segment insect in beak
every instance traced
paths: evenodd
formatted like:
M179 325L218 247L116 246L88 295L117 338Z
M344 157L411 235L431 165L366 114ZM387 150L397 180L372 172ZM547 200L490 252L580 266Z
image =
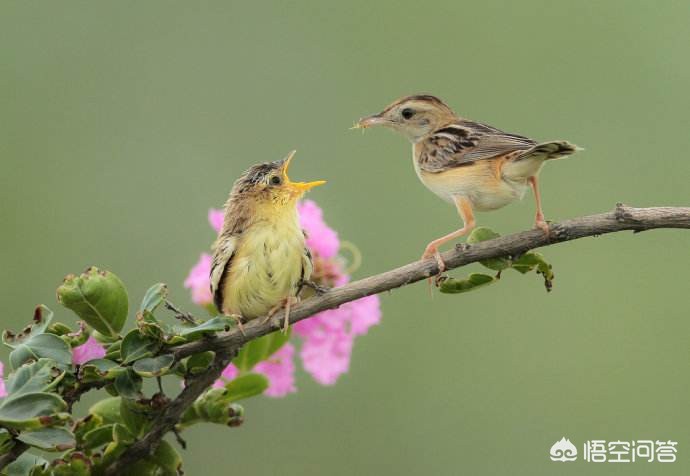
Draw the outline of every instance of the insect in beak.
M365 129L373 126L380 125L384 125L389 123L389 120L381 116L381 114L377 114L362 118L351 128L353 129Z

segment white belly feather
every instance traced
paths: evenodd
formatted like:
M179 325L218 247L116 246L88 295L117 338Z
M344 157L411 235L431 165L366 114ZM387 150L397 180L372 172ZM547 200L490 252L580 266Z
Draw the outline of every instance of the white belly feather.
M421 170L416 160L413 159L415 170L422 183L430 190L444 200L450 203L454 203L454 197L462 196L468 198L476 211L487 211L497 209L522 198L528 188L527 177L516 175L496 177L495 172L488 161L452 169L439 173L430 173ZM511 164L506 164L507 169Z

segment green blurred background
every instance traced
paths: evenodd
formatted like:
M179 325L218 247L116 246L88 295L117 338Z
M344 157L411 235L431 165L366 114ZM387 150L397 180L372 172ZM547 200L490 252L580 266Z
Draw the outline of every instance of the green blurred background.
M545 213L553 220L609 210L619 201L634 205L689 205L690 9L685 1L374 2L357 0L345 2L4 2L0 5L0 202L3 327L23 326L37 302L57 308L53 292L63 276L94 264L115 271L126 283L135 302L150 283L168 281L175 300L193 310L181 281L214 236L205 219L208 207L221 206L234 179L250 164L280 158L293 148L299 149L291 174L300 179L328 179L329 184L310 195L324 207L328 222L361 249L365 259L358 278L417 259L427 241L458 227L458 214L419 184L410 164L410 145L387 130L347 131L356 118L377 111L399 96L422 91L437 94L463 115L539 139L568 139L587 149L573 158L549 164L542 174ZM280 400L261 398L248 402L246 424L239 429L206 426L191 430L185 468L189 475L512 474L686 474L690 473L688 269L690 234L664 230L586 239L544 250L557 274L554 292L546 294L538 277L507 274L500 285L466 295L430 297L420 283L382 296L384 322L356 342L350 372L333 387L321 387L300 370L297 393ZM552 463L547 456L550 446L564 435L580 446L587 439L671 439L679 442L678 463ZM479 217L479 222L506 234L531 226L534 206L530 195L524 201Z

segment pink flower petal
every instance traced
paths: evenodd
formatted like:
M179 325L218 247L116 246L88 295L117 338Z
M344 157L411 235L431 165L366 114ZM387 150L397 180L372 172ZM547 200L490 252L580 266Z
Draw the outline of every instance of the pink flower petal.
M106 354L105 348L97 340L90 336L85 343L72 349L72 362L76 365L81 365L91 360L103 358Z
M324 258L330 258L335 257L339 249L340 245L338 234L323 221L323 213L320 207L312 200L304 200L298 204L298 213L300 218L300 222L307 235L306 243L310 250Z
M209 209L208 216L208 220L210 224L217 233L220 233L224 222L224 214L225 216L224 210L220 209L215 209L211 208L213 209Z
M366 333L371 326L379 323L381 315L378 296L370 296L352 302L346 303L336 309L324 311L298 323L293 326L294 334L303 337L303 346L300 354L304 367L316 381L324 385L331 385L335 383L340 375L348 371L350 359L355 337Z
M264 394L270 397L283 397L288 394L296 392L295 379L295 367L293 359L294 351L294 345L287 343L265 361L260 362L254 367L253 371L265 375L269 382L269 385Z
M0 398L5 397L8 395L6 389L4 378L4 365L1 361L0 364Z
M259 362L251 371L264 375L268 379L269 385L264 394L271 397L282 397L290 393L296 392L294 373L295 373L295 366L293 361L294 349L291 343L287 343L265 361ZM220 378L215 381L213 385L214 388L221 388L239 375L238 369L233 364L229 364L224 370Z
M350 328L354 335L363 335L367 333L369 328L374 325L379 324L381 318L380 299L376 294L347 303L350 310Z
M220 388L224 387L226 383L235 378L236 378L239 373L237 368L231 363L226 366L226 367L223 371L220 378L215 381L212 388Z
M190 271L184 282L184 287L191 290L192 294L192 301L197 304L204 306L211 304L213 300L210 289L210 273L212 261L212 257L208 254L202 253L199 260Z
M348 372L353 343L353 335L345 332L327 332L312 333L304 342L300 353L304 367L313 377L319 383L323 385L334 385L341 374Z

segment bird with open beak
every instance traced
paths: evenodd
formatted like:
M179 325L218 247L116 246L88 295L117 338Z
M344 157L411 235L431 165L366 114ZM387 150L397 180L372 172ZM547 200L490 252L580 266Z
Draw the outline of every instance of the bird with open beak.
M545 161L565 157L581 149L568 142L562 140L539 143L526 137L505 132L489 125L462 118L456 114L439 98L429 95L415 95L402 98L389 105L380 113L360 119L354 127L363 129L374 126L383 126L399 132L413 144L413 162L416 173L424 185L441 198L455 206L464 223L461 228L430 242L425 249L421 259L433 257L437 260L440 274L446 269L437 249L443 244L469 233L475 226L474 212L495 210L523 197L526 190L531 187L536 201L535 225L548 234L549 228L543 214L538 184L539 173Z
M215 304L219 311L237 320L239 328L243 331L243 322L260 317L269 318L282 308L286 308L284 330L288 328L290 306L296 302L302 284L309 279L312 271L311 255L306 247L304 233L300 226L296 207L298 199L311 188L321 185L326 181L294 182L289 179L287 172L295 153L293 150L285 159L251 166L235 183L225 206L224 224L213 248L214 252L210 276L212 293Z

